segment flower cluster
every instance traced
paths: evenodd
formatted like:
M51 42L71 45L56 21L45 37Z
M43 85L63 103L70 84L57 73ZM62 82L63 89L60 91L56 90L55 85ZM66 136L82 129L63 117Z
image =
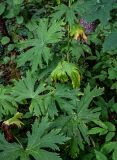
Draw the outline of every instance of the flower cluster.
M80 18L80 23L82 27L84 27L86 35L87 34L89 34L95 30L96 26L95 22L91 22L91 23L88 22L82 18L81 20Z

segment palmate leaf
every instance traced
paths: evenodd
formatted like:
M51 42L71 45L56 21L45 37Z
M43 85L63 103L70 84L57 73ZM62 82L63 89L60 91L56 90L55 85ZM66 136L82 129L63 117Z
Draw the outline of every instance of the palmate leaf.
M106 24L111 17L110 16L110 12L113 8L115 1L116 0L112 0L108 1L108 2L107 4L107 0L96 0L98 1L94 0L80 0L79 2L78 0L78 4L77 6L79 10L79 14L87 20L91 22L97 19L99 19L100 20L102 24Z
M6 160L15 160L19 157L23 155L24 150L23 149L19 144L15 143L11 144L7 142L2 134L0 134L0 159L4 160L8 159ZM23 160L29 160L27 159L20 159Z
M76 19L77 21L77 18L75 14L78 13L77 3L75 3L70 6L64 5L66 4L61 4L53 9L55 9L55 11L52 15L52 21L55 20L60 20L61 18L65 18L65 21L68 22L68 23L71 27L75 22Z
M48 97L48 92L53 88L49 86L47 86L43 83L38 84L36 80L36 77L32 75L31 74L29 71L26 73L26 77L21 79L22 80L16 81L15 80L15 85L13 89L13 93L12 93L16 100L17 101L20 103L21 103L25 100L31 99L31 103L29 109L31 113L34 113L34 115L38 116L42 114L45 115L47 112L47 108L45 104L44 106L44 98L47 94Z
M33 99L29 109L30 109L30 112L35 113L33 114L37 116L41 115L45 115L46 114L51 117L54 118L54 116L57 116L59 111L66 112L64 113L71 114L73 112L74 108L74 102L75 104L77 100L78 102L78 96L82 94L81 93L78 89L72 89L66 85L65 85L56 84L54 88L51 88L50 92L44 95L40 95Z
M6 88L2 86L0 86L0 118L4 115L8 115L10 112L10 114L14 114L15 113L17 109L17 105L13 97L14 96L11 96L10 92L12 91L6 87Z
M28 144L26 150L26 152L29 152L31 156L32 155L36 160L37 158L41 160L41 159L46 160L50 159L51 160L55 160L55 159L59 160L61 159L58 155L58 154L44 150L44 148L49 148L53 150L59 150L58 145L62 144L68 140L70 139L68 138L67 138L61 134L59 134L60 130L52 130L49 132L47 132L47 131L49 127L49 123L45 120L47 119L43 119L41 123L35 122L32 128L32 134L28 133Z
M74 156L77 157L77 155L79 152L79 148L83 150L84 148L84 142L89 144L90 142L88 135L88 123L95 120L99 120L100 110L100 108L89 108L89 106L94 97L98 97L99 96L103 93L103 89L97 89L97 87L96 87L92 90L91 90L89 85L85 88L84 92L84 96L83 96L80 101L75 101L78 102L74 104L77 111L68 116L62 116L55 121L55 126L62 128L62 132L67 134L67 136L71 137L70 150L70 154L71 154L73 158Z
M71 115L72 114L74 109L75 109L74 104L75 103L77 103L78 99L78 95L80 95L81 94L79 90L77 89L72 89L67 86L68 85L56 84L54 90L52 91L50 99L49 98L49 97L47 98L51 101L47 101L46 104L47 105L48 103L48 114L52 117L56 116L56 114L57 116L60 110L63 112L69 114L67 115Z
M15 81L15 85L13 89L13 93L12 93L15 97L16 100L20 102L21 102L26 99L32 99L36 98L39 94L50 89L49 87L46 87L44 83L42 83L38 85L38 83L36 86L36 77L31 74L32 73L28 71L26 74L26 77L24 77L20 80L19 81Z
M73 104L77 102L75 101L78 101L78 94L80 94L80 91L78 89L74 89L74 90L70 88L66 85L61 85L57 84L54 89L53 87L52 89L49 93L44 95L45 96L40 95L37 98L33 99L29 109L31 110L29 111L35 114L33 115L40 116L38 115L43 115L47 114L49 117L54 118L54 116L58 116L58 113L60 110L65 113L69 114L73 113L74 108L75 109Z
M21 144L13 143L11 144L7 142L4 138L4 136L0 134L0 159L4 160L8 159L9 160L15 160L18 158L20 158L20 160L31 160L30 155L36 160L56 160L62 160L56 152L48 151L50 149L55 151L59 151L59 149L58 145L65 144L63 143L70 139L59 133L61 131L59 130L48 130L49 128L50 123L45 119L43 119L40 123L37 121L33 124L32 129L32 133L28 133L28 143L26 148L25 150Z
M52 44L52 45L58 42L59 42L62 37L63 33L62 32L62 26L61 28L62 22L60 21L61 22L54 21L53 23L49 24L47 19L41 19L39 24L38 26L35 30L34 38L26 40L21 41L19 45L18 46L21 52L22 51L25 49L26 49L25 53L23 53L19 56L18 61L18 66L22 66L23 65L27 62L30 62L30 64L32 67L32 71L33 71L37 70L38 66L42 67L44 61L47 65L48 63L48 62L51 58L52 54L51 53L51 47L47 46L50 44Z
M81 100L78 104L77 110L78 116L79 117L82 119L83 119L87 122L91 121L98 118L99 116L99 114L96 114L99 112L99 108L93 109L88 109L89 105L93 99L94 98L100 96L103 92L104 89L103 88L99 88L99 90L96 86L91 92L91 89L89 85L87 85L87 86L84 90L84 95L81 99ZM89 112L89 114L86 113Z
M35 77L29 72L27 72L26 75L26 77L18 81L15 81L15 85L12 93L15 98L15 100L19 102L19 103L23 103L23 101L30 99L31 101L29 105L29 111L35 115L37 116L44 115L48 114L48 116L53 117L56 115L58 115L58 110L60 109L61 110L69 114L71 114L74 108L73 103L78 100L78 94L80 94L79 90L77 89L72 89L70 88L66 85L55 85L55 87L52 87L43 83L38 84ZM58 108L57 106L59 106L59 109ZM58 105L56 103L57 101Z
M55 106L53 106L52 99L50 95L51 94L46 94L44 95L40 95L32 99L31 103L29 107L29 111L32 113L34 114L32 115L38 116L43 115L47 115L48 113L48 116L57 115L57 110ZM49 113L47 112L51 111L52 109L53 114L52 115Z
M57 80L64 83L64 82L68 82L70 79L73 87L74 88L76 88L80 86L80 77L79 70L75 64L67 62L68 61L62 61L60 62L59 62L57 66L53 71L51 74L51 76L52 80L56 82Z

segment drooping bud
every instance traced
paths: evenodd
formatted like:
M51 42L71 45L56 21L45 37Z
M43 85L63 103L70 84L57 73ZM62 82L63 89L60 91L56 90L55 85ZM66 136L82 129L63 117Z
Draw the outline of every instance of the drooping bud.
M84 30L80 25L76 24L77 25L72 26L70 31L70 35L74 37L75 41L76 40L87 42L87 37Z

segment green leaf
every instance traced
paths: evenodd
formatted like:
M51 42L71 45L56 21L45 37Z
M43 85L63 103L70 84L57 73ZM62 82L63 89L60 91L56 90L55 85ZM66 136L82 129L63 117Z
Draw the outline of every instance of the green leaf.
M106 37L104 42L103 45L103 51L105 52L117 49L117 42L116 44L117 40L117 31L112 31L112 33L111 33Z
M0 3L0 14L1 16L4 12L5 10L5 4L4 3Z
M112 155L112 159L115 160L117 159L117 149L116 147Z
M78 100L78 96L79 90L77 89L71 89L68 87L64 85L56 85L55 88L54 88L43 83L38 84L36 80L36 77L34 76L29 72L27 72L26 75L26 77L18 81L15 81L15 85L13 89L13 93L12 93L16 100L17 101L20 103L21 103L26 100L30 99L31 101L31 103L29 105L29 111L35 115L37 116L44 115L48 114L49 116L53 117L56 115L58 115L58 111L57 107L59 104L59 109L70 114L73 112L74 107L73 103ZM57 102L58 104L58 105L56 104ZM72 92L72 96L71 94Z
M107 158L104 154L100 152L95 150L96 158L98 160L107 160Z
M15 81L15 85L13 89L13 94L15 97L17 101L21 102L22 100L29 99L29 98L32 99L36 98L40 93L46 91L44 90L48 90L47 86L46 88L44 84L37 85L36 89L35 90L36 81L36 77L31 74L31 72L27 71L26 76L27 77L24 77L20 80L19 81Z
M70 47L71 52L70 53L72 57L76 60L79 60L80 57L84 55L84 51L85 51L83 47L83 44L76 42L78 41L73 41L71 45L71 49Z
M16 5L22 4L23 0L13 0L13 3Z
M70 139L64 136L65 135L60 134L60 130L51 130L49 129L50 123L45 119L43 119L40 123L37 121L36 120L32 127L32 133L29 133L28 131L28 143L26 148L25 150L21 144L13 143L11 144L7 142L4 138L4 136L0 134L0 159L4 160L8 159L9 160L15 160L18 158L20 158L20 160L30 160L30 155L36 160L42 159L44 160L48 160L48 158L51 160L62 160L59 155L55 152L54 151L57 150L58 152L59 148L58 145L64 144L65 142L69 140ZM53 153L52 151L48 151L49 149L53 150Z
M111 89L117 89L117 82L116 82L112 84Z
M115 111L117 114L117 103L114 103L112 106L112 111Z
M106 126L106 124L99 120L99 121L94 120L93 122L103 128L105 129L109 128Z
M66 61L62 61L60 62L59 62L57 66L53 71L51 74L51 76L52 80L56 82L57 80L64 83L69 81L69 79L71 80L73 88L76 88L80 86L80 76L79 71L76 65L73 64Z
M12 93L14 96L16 100L17 101L21 103L25 100L31 99L29 100L31 100L31 104L29 104L30 106L29 108L30 112L37 116L41 115L45 115L47 113L48 109L48 108L45 104L45 97L48 96L48 92L53 88L49 86L47 86L43 83L40 83L39 86L36 79L38 79L34 76L28 71L26 74L26 77L24 77L20 80L19 81L15 81L15 85L13 89L13 93ZM45 91L45 95L44 93Z
M23 18L22 16L17 16L16 19L18 24L22 24L24 19Z
M66 4L62 4L54 8L55 11L54 12L52 15L52 21L55 20L60 20L61 18L65 18L65 21L68 22L68 23L71 27L75 22L76 18L77 19L75 14L78 12L77 5L77 3L75 3L69 6L65 5Z
M84 90L84 95L81 100L78 104L79 107L77 108L78 116L87 121L94 121L95 119L98 120L99 114L100 109L99 108L91 109L93 110L88 109L89 105L93 99L94 98L100 96L103 92L103 88L96 89L98 88L96 87L91 91L90 92L90 87L88 84L87 86Z
M117 79L117 67L112 67L114 68L109 68L108 71L109 77L108 78L112 80L115 79Z
M108 154L117 148L117 142L110 142L106 144L105 143L101 150L104 154Z
M115 132L116 130L115 125L113 123L109 122L104 122L104 124L109 128L107 129L111 132Z
M17 16L17 14L18 16L22 8L23 2L23 0L8 0L6 2L7 4L7 8L5 14L5 18L13 18Z
M73 112L73 111L75 108L74 104L76 104L78 100L78 94L80 94L80 91L77 89L72 89L66 85L58 84L56 84L54 89L51 93L49 98L49 95L45 98L49 100L46 101L46 107L48 104L48 114L52 116L51 117L58 115L59 111L61 110L63 112L69 114L67 115L71 115Z
M117 156L117 142L115 141L111 142L110 142L106 144L104 144L101 150L102 153L106 154L106 155L111 153L112 151L112 160L116 160Z
M88 126L87 124L95 120L99 120L100 110L100 108L94 108L96 109L90 108L89 110L89 105L93 99L93 98L98 96L102 94L103 93L103 89L97 89L97 87L92 90L90 90L90 86L88 85L85 89L83 96L80 100L74 102L76 103L72 104L75 106L76 110L76 112L73 112L67 116L61 116L54 122L56 127L58 127L58 125L61 129L62 127L62 131L67 134L68 137L71 137L70 146L70 154L72 154L72 157L77 157L77 156L79 153L79 149L84 150L84 144L86 143L90 144L90 142L88 134Z
M54 159L61 160L61 158L56 153L47 151L43 148L46 148L54 150L59 150L58 145L63 144L68 140L70 139L68 138L67 138L58 132L60 132L60 130L56 130L46 131L49 129L49 125L50 125L47 121L46 119L43 119L39 125L39 122L37 121L35 122L32 127L32 133L28 133L28 144L26 150L27 153L33 156L36 160L40 159L47 160L49 158L51 160L56 160Z
M102 22L101 23L105 25L106 23L107 25L107 23L111 17L110 16L110 12L113 8L115 2L114 0L108 1L108 2L107 4L107 0L84 0L86 1L81 0L80 2L79 0L77 6L79 10L80 16L85 18L87 20L91 22L98 19Z
M2 38L1 41L2 45L5 45L10 42L10 41L9 37L6 37L6 36Z
M106 142L111 141L114 136L115 136L115 132L109 132L106 136L105 140Z
M98 127L94 127L96 128L92 128L92 129L88 131L89 132L87 133L92 135L93 134L97 134L101 132L105 131L105 129Z
M39 24L35 31L34 38L26 40L21 41L19 45L18 46L21 52L22 51L25 49L27 50L24 52L26 53L22 53L19 57L17 62L19 67L20 66L24 65L26 62L30 62L30 63L32 67L32 71L33 71L37 70L38 66L42 68L43 67L43 63L44 61L47 65L52 56L51 49L52 48L47 45L52 44L54 44L53 45L61 40L63 34L62 31L62 26L61 28L62 23L61 21L59 22L54 21L53 23L49 24L47 19L41 19ZM31 48L29 49L26 48Z
M12 91L10 90L9 92L9 90L6 86L6 88L2 86L0 86L0 117L2 117L4 115L8 115L10 112L10 114L14 114L15 113L17 109L17 105L13 97L10 92Z
M24 150L23 149L19 144L15 143L10 144L10 143L7 142L2 134L0 134L0 159L4 160L8 159L6 160L16 160L16 159L24 154ZM25 159L23 160L28 160L29 159ZM20 159L22 160L24 159Z

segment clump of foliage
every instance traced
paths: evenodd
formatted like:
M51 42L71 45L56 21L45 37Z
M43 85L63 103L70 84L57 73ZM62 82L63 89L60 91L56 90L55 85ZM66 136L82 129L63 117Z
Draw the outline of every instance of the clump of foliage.
M117 24L117 17L116 13L117 7L117 0L111 0L49 0L1 0L0 3L0 160L46 160L74 160L78 159L83 160L117 160L117 136L116 132L117 120L117 102L116 98L117 92Z

